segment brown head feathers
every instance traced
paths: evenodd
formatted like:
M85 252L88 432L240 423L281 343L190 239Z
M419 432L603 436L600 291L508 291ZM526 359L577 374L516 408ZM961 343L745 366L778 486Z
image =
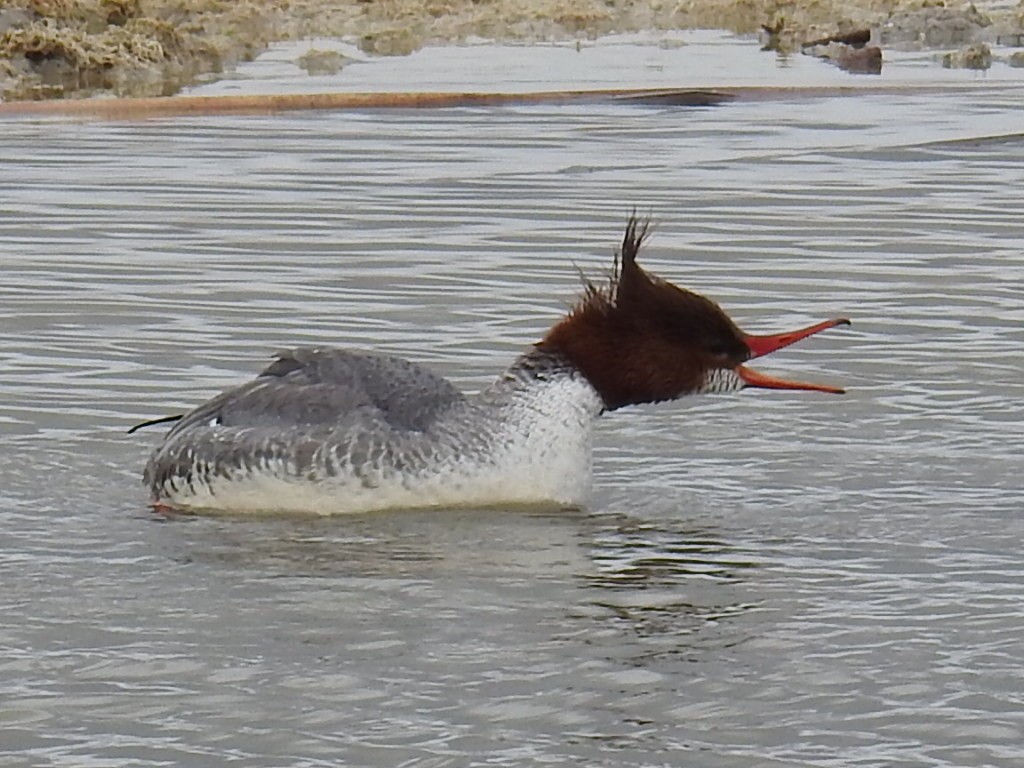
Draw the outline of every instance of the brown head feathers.
M544 351L560 354L584 374L599 393L609 411L632 404L667 400L698 392L736 390L749 386L765 386L762 374L756 383L743 375L750 372L741 364L760 354L747 341L753 339L773 339L777 337L751 337L743 333L716 303L698 294L679 287L640 268L636 258L649 233L649 221L638 222L635 215L630 218L608 282L602 286L586 280L583 295L575 307L536 345ZM779 388L823 388L774 380ZM808 334L799 332L786 335L786 345ZM846 321L830 321L815 327L813 332Z

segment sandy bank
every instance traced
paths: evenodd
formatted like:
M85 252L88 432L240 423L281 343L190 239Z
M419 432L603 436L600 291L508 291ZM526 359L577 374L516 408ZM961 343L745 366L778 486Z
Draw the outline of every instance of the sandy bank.
M792 3L762 0L7 0L0 12L0 95L5 100L63 98L104 93L122 96L172 95L186 85L208 79L261 52L270 42L315 37L342 37L355 40L364 51L381 55L405 55L425 45L480 37L506 41L535 41L595 37L614 32L667 29L719 28L752 35L764 25L782 27L782 45L791 45L842 30L871 26L886 46L948 48L1003 37L1010 40L1024 28L1024 0L1015 7L1006 3L943 3L932 0L802 0Z

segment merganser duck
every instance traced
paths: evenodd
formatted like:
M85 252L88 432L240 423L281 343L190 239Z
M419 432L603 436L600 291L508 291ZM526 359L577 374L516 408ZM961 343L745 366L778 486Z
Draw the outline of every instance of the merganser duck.
M475 395L465 395L449 382L418 365L394 356L321 348L285 350L253 381L226 391L184 415L147 423L178 420L151 456L143 474L155 508L182 511L354 513L393 508L536 504L585 506L591 484L593 426L599 414L631 405L678 399L686 394L732 392L748 387L843 393L838 387L783 380L750 370L745 363L849 320L836 318L793 332L762 336L745 334L713 301L648 273L636 263L649 227L630 218L607 285L587 281L579 302L492 384Z

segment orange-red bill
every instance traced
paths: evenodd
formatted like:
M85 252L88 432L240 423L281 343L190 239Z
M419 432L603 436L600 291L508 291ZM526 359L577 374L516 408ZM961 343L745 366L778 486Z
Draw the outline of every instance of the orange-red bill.
M845 394L845 389L822 384L800 382L785 380L755 371L742 365L734 369L747 387L758 388L794 390L816 391L834 394Z
M745 335L744 340L751 352L751 359L761 357L775 351L793 344L803 339L838 325L850 325L850 321L845 318L836 318L819 323L800 330L770 335Z
M822 331L841 325L851 325L847 318L835 318L799 330L771 335L745 335L744 340L751 352L751 359L764 356ZM785 380L755 371L740 365L734 369L746 386L757 388L814 391L838 394L845 394L844 389L826 385Z

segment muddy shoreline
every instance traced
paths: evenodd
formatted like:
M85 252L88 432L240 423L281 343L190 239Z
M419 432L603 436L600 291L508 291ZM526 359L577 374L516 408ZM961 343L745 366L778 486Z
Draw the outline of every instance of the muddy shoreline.
M974 43L998 41L1020 46L1024 20L1024 3L1009 8L1005 3L950 3L916 0L804 0L784 7L773 0L647 0L342 0L338 2L303 0L8 0L0 11L0 100L62 99L98 95L145 97L174 95L187 85L210 80L257 55L273 42L318 37L346 38L373 55L405 55L427 45L462 41L471 38L529 42L594 38L615 32L715 28L756 36L765 26L779 30L774 43L784 48L839 32L868 28L884 47L956 50Z

